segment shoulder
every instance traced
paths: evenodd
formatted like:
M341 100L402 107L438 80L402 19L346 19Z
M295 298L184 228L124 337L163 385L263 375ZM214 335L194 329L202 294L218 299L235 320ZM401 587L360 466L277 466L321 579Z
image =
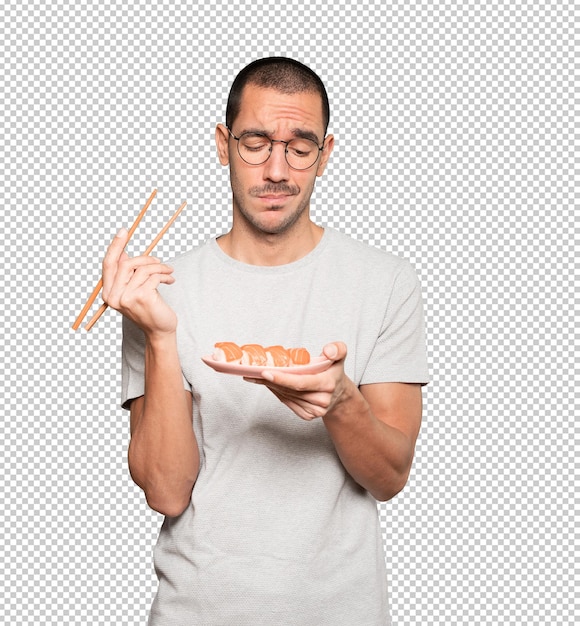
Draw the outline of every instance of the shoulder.
M410 262L406 259L380 248L377 248L334 229L327 229L329 237L328 251L333 258L333 262L349 267L358 273L363 272L371 277L394 279L416 280L416 273Z

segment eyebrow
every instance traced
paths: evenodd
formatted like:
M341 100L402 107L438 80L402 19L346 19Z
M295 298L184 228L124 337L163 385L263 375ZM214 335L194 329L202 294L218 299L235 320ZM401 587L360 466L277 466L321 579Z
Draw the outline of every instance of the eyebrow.
M309 139L313 141L319 146L319 141L317 135L312 131L295 128L296 129L292 129L292 133L297 137L303 138L305 139Z
M306 130L299 128L294 128L290 130L294 137L307 139L311 140L319 146L319 140L317 135L312 131ZM246 128L240 132L239 136L246 133L262 135L273 138L274 133L265 130L260 128Z

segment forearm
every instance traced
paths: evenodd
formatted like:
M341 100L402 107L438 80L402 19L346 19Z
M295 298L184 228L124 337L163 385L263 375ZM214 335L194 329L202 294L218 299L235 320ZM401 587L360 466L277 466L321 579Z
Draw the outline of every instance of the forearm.
M199 455L197 442L193 431L191 403L183 387L181 370L177 350L175 334L171 333L156 339L147 338L145 353L145 395L134 402L136 408L131 417L131 440L129 448L129 466L133 479L144 491L150 506L161 513L172 516L180 514L188 504L199 467Z
M343 465L356 482L366 489L379 501L386 501L395 496L404 486L408 477L414 454L414 442L404 433L380 420L373 414L370 406L354 383L348 380L342 400L328 413L322 418Z

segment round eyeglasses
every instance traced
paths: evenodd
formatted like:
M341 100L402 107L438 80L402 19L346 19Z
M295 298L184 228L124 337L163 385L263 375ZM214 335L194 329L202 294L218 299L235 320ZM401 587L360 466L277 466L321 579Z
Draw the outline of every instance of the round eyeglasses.
M289 166L296 170L306 170L313 166L319 158L319 154L325 148L319 146L316 141L307 138L297 137L287 141L272 139L264 134L253 132L245 132L237 138L228 127L229 134L237 141L238 152L243 161L251 165L260 165L264 163L270 158L274 143L280 143L285 144L285 157Z

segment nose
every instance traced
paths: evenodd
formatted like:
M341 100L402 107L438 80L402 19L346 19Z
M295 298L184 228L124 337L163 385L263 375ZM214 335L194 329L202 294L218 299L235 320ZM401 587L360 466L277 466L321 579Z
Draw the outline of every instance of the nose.
M272 150L270 156L264 165L264 177L273 181L278 181L287 180L289 176L289 166L286 159L286 143L279 140L272 140Z

